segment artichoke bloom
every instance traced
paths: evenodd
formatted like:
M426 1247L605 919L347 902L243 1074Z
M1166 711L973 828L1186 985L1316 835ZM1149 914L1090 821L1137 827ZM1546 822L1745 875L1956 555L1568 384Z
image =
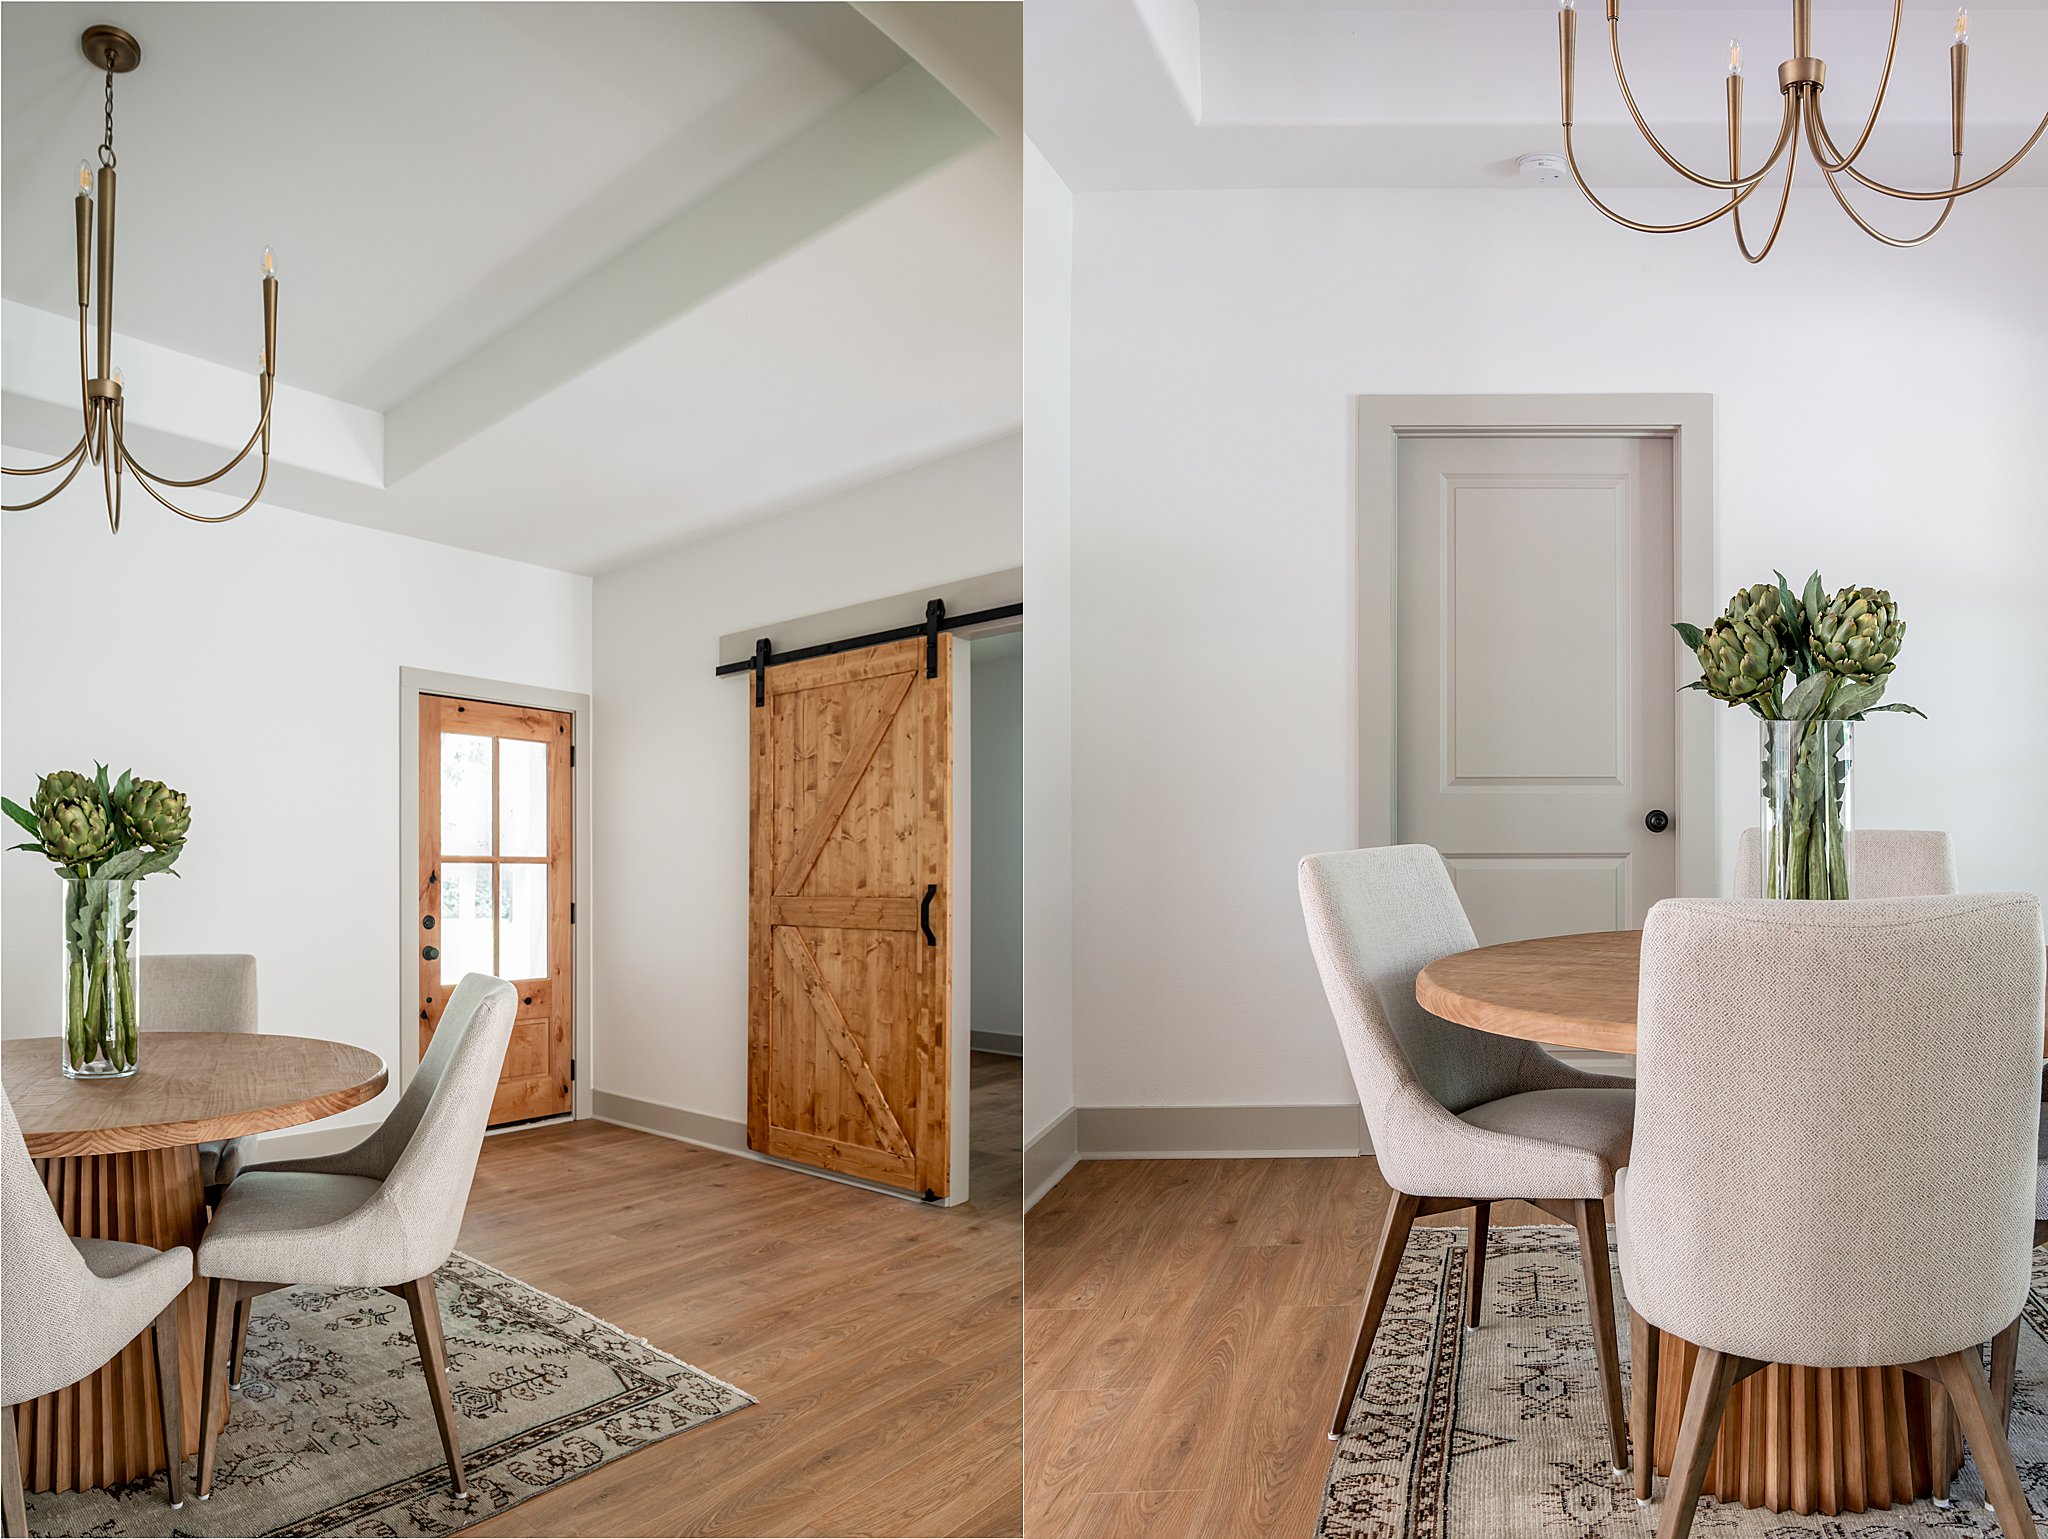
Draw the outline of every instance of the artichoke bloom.
M59 800L95 801L99 799L97 783L93 777L75 771L57 770L40 777L30 808L39 819Z
M115 845L115 831L95 791L91 798L67 797L56 799L38 818L40 836L46 851L53 860L80 873L111 852Z
M134 782L127 799L120 804L119 814L123 830L131 844L163 849L181 846L189 832L190 810L186 795L159 781L143 780Z
M1816 662L1826 670L1857 682L1870 683L1892 671L1906 632L1889 592L1865 587L1840 589L1812 622L1808 644Z
M1759 584L1735 593L1724 613L1705 634L1696 652L1708 694L1730 704L1750 703L1770 696L1788 662L1778 592L1773 585Z

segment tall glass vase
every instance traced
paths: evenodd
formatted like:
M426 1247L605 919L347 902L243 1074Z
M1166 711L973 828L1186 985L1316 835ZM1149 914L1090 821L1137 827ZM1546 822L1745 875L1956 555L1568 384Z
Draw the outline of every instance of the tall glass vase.
M1847 720L1818 719L1803 721L1762 721L1762 796L1761 823L1764 898L1845 899L1851 897L1848 836L1852 826L1851 808L1853 724Z
M67 1076L79 1079L121 1078L136 1073L139 1030L136 915L138 879L64 878L65 1027L62 1068Z

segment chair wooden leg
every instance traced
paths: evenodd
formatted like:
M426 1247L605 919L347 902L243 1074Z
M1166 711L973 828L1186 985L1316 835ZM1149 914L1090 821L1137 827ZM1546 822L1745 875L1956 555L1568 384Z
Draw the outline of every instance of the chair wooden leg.
M2014 1392L2017 1350L2022 1318L2017 1318L1991 1342L1990 1389L1994 1402L1999 1409L2002 1428L2009 1434Z
M1693 1364L1657 1539L1688 1539L1696 1514L1696 1510L1729 1395L1743 1362L1737 1357L1702 1348Z
M1632 1381L1629 1425L1632 1445L1634 1491L1640 1506L1651 1497L1655 1469L1653 1451L1659 1368L1660 1332L1633 1306L1630 1313Z
M210 1280L201 1434L197 1476L197 1491L200 1501L210 1500L218 1444L228 1413L228 1377L232 1343L233 1315L242 1290L236 1280L216 1278Z
M2039 1539L2012 1456L1976 1352L1971 1349L1936 1359L1934 1365L1953 1405L1986 1492L1987 1500L2006 1539Z
M169 1504L174 1509L181 1509L185 1502L182 1440L183 1420L179 1362L178 1316L180 1305L175 1299L157 1318L152 1327L160 1415L163 1427Z
M0 1439L4 1439L4 1447L0 1447L0 1500L0 1516L4 1516L6 1534L24 1539L28 1533L23 1476L19 1458L16 1423L13 1406L0 1407Z
M468 1495L448 1374L439 1308L432 1275L405 1284L400 1290L410 1308L416 1340L453 1482L454 1494L459 1497Z
M1365 1300L1359 1334L1329 1433L1332 1440L1340 1438L1346 1425L1384 1308L1391 1291L1421 1199L1397 1191L1390 1198Z
M1617 1472L1629 1469L1627 1432L1622 1397L1618 1345L1604 1201L1590 1198L1576 1204L1574 1210L1582 1255L1582 1267L1601 1383L1609 1425L1612 1462Z
M240 1386L244 1379L244 1362L246 1343L255 1296L246 1294L237 1303L234 1319L234 1340L230 1378L232 1384Z
M1467 1265L1467 1328L1476 1329L1480 1323L1482 1312L1482 1295L1491 1204L1487 1200L1474 1203L1469 1223Z
M1931 1476L1931 1499L1936 1507L1946 1509L1952 1505L1950 1497L1951 1467L1954 1461L1950 1434L1954 1417L1946 1393L1935 1383L1927 1385L1929 1429L1928 1441Z

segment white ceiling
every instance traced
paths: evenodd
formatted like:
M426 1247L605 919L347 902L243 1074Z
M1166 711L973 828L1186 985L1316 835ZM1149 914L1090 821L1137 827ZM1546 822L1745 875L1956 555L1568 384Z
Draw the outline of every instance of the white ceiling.
M1560 149L1556 5L1548 0L1033 0L1027 50L1027 131L1070 186L1081 189L1274 186L1515 187L1517 156ZM1705 169L1725 165L1725 59L1731 35L1746 45L1746 142L1768 144L1779 119L1776 63L1789 53L1790 4L1772 0L1714 4L1629 4L1622 9L1622 54L1639 104L1672 149ZM2048 108L2048 0L2010 0L1972 8L1967 167L1988 170L2017 148ZM1864 166L1883 178L1930 185L1948 178L1948 39L1954 4L1909 0L1887 105ZM1654 157L1628 119L1613 77L1601 4L1581 5L1575 140L1590 177L1608 187L1682 186ZM1855 137L1877 81L1892 8L1878 0L1821 0L1815 15L1816 48L1830 65L1824 104L1837 140ZM2048 149L2011 173L2010 185L2048 185Z
M9 301L74 316L70 176L99 141L102 83L76 50L84 25L109 21L139 36L144 66L116 80L116 147L120 154L118 331L200 361L253 371L261 339L256 254L274 242L281 262L280 380L385 417L393 459L383 489L281 472L275 484L305 510L581 571L1017 428L1018 199L1015 160L951 95L904 83L924 70L872 21L839 3L233 4L7 3L0 76L0 288ZM481 422L459 422L464 364L513 356L522 378ZM582 349L546 328L578 310L602 309L606 335ZM1003 7L936 6L933 14L969 12L954 33L1000 35ZM148 379L130 370L130 423L140 451L149 438ZM976 55L955 36L943 62L958 94ZM204 455L170 438L152 457L173 473ZM8 376L9 427L43 422ZM792 179L809 200L798 210L764 205ZM277 423L281 456L295 424Z

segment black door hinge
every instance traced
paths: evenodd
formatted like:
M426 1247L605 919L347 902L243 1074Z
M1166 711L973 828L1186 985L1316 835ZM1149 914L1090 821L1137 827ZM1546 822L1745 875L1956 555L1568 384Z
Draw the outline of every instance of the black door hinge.
M577 1070L576 1059L572 1057L570 1065L569 1079L573 1082L577 1079Z
M572 925L576 923L576 903L572 901L570 909L569 921Z
M576 764L576 749L575 745L571 744L568 751L568 759L569 767L573 769Z

